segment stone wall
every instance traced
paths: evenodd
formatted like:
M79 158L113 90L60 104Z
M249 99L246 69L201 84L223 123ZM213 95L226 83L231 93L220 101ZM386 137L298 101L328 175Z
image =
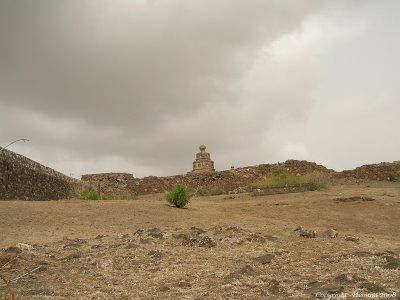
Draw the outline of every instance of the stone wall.
M113 173L91 174L82 176L82 181L90 183L92 185L100 185L100 191L105 194L119 194L127 192L133 192L140 195L144 194L165 192L171 189L175 184L180 183L184 184L193 189L204 187L211 191L219 190L226 193L237 190L242 190L255 181L264 177L274 168L278 166L286 168L291 172L301 174L314 171L322 172L328 174L332 174L335 172L313 162L289 160L285 162L277 164L265 164L242 168L237 168L232 170L220 171L202 174L189 173L185 175L181 175L162 177L151 176L142 178L134 178L131 174L119 173Z
M373 180L388 180L394 177L396 181L400 180L400 162L373 164L360 167L353 170L338 172L312 162L293 160L287 160L286 162L274 164L262 164L255 166L237 168L232 170L220 171L203 174L199 174L189 173L184 175L180 175L163 177L150 176L142 178L134 178L132 174L120 173L110 173L83 175L81 180L96 186L100 185L101 192L106 194L117 195L128 193L142 194L159 193L169 191L175 184L180 183L184 184L193 189L204 187L210 191L219 190L228 193L243 190L253 182L263 178L278 166L283 167L296 174L303 174L311 172L321 172L333 178L351 178Z
M131 195L136 194L136 190L135 185L136 182L132 174L126 173L100 173L96 174L92 174L82 175L81 180L86 186L88 183L90 188L98 192L103 196L109 196L114 198L116 197L127 196Z
M293 160L289 160L283 163L273 164L267 164L201 174L189 173L185 175L162 177L151 176L142 178L135 178L132 174L124 173L107 173L83 175L81 181L69 177L13 152L0 148L0 199L15 199L52 200L78 197L81 190L84 186L100 191L104 196L119 197L140 194L160 193L170 190L176 183L182 183L193 189L204 187L210 191L231 192L242 191L250 184L266 176L276 167L283 167L296 174L303 174L315 171L324 173L335 178L351 178L371 180L394 181L400 181L400 162L374 164L361 166L353 170L338 172L331 170L312 162Z
M396 161L390 163L386 162L375 164L364 165L360 167L358 167L353 170L347 170L337 173L338 177L345 178L351 178L371 180L388 181L400 181L400 161Z
M64 175L50 168L46 167L23 156L0 147L0 200L11 199L48 200L62 199L75 197L80 189L80 181Z

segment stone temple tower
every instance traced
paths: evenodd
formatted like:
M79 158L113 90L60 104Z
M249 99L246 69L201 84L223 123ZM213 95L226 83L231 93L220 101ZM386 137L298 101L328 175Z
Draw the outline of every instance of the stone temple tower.
M214 167L214 163L210 158L210 154L205 151L206 150L206 146L204 145L199 146L200 152L196 154L196 159L193 163L193 168L192 172L197 174L202 173L206 173L213 172L215 171Z

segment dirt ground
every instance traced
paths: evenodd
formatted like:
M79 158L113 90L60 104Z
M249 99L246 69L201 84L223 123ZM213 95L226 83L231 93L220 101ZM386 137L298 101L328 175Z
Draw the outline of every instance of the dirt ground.
M194 197L186 210L168 206L162 194L142 196L137 200L93 201L72 200L58 201L0 201L0 264L2 277L12 280L11 285L17 299L306 299L323 298L360 299L374 296L378 299L400 299L400 184L372 182L352 185L338 184L323 191L252 197L248 194ZM0 282L0 296L5 295L7 288Z

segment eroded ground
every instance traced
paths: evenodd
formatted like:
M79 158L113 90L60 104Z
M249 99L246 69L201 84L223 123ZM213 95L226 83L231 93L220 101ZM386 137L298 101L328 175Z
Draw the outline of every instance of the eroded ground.
M306 299L343 293L349 300L356 291L361 295L398 295L388 299L397 299L400 291L400 185L371 183L356 185L337 185L325 191L257 197L252 197L248 194L194 198L187 209L176 209L167 205L162 195L148 195L132 201L84 201L76 200L43 202L9 201L0 202L0 266L6 264L2 273L7 280L22 276L11 284L17 299ZM317 232L316 238L301 237L302 232ZM326 232L333 228L339 235L333 238L335 231ZM7 289L2 285L0 292L4 294Z

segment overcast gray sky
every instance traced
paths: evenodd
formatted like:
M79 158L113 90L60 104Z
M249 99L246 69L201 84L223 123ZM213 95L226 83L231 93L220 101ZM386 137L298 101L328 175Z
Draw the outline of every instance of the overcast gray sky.
M315 161L337 170L352 168L367 163L400 160L400 1L343 1L221 0L217 1L109 0L0 0L0 144L4 145L15 138L29 138L31 142L12 145L11 149L67 174L78 175L97 172L130 172L136 176L181 174L191 170L192 162L200 144L206 144L218 170L228 169L231 165L243 166L297 159Z

